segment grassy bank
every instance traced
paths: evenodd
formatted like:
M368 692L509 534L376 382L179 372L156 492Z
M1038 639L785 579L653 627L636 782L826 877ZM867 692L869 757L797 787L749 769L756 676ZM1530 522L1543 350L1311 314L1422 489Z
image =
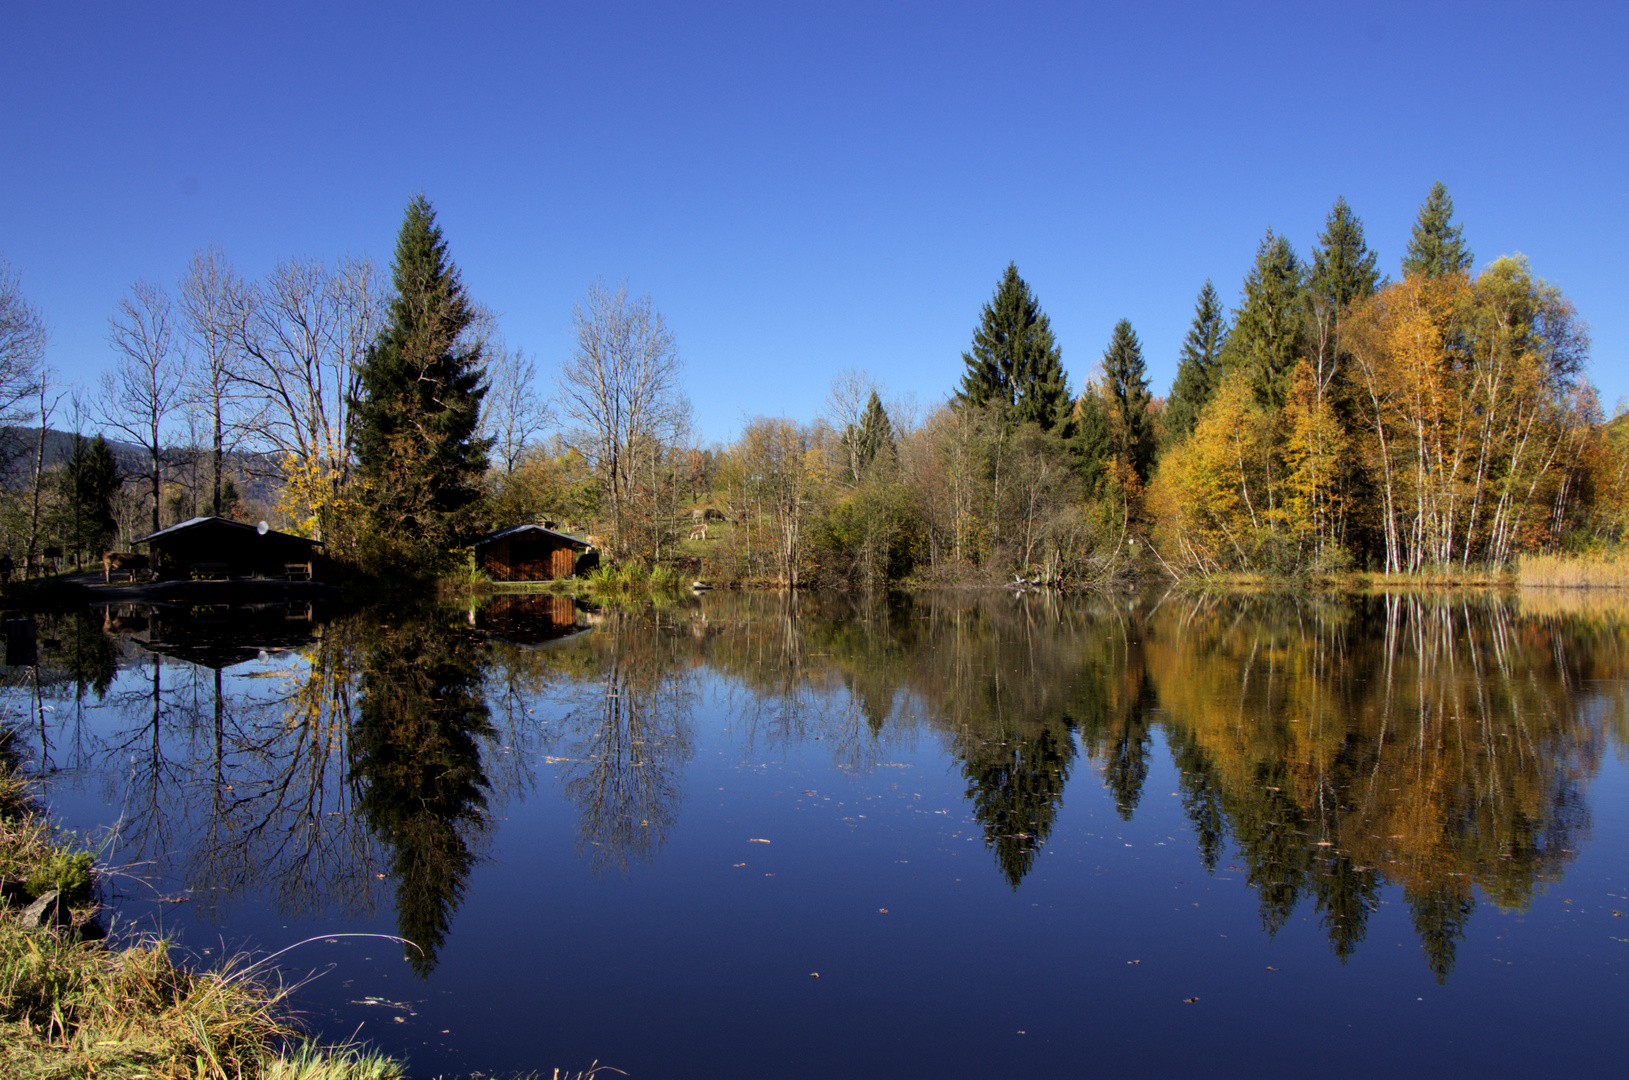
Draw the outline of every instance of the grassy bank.
M1570 588L1629 588L1629 552L1594 552L1571 555L1539 555L1522 557L1517 572L1517 582L1525 587Z
M390 1080L403 1074L393 1061L353 1050L325 1050L303 1043L283 1012L286 990L243 964L201 973L177 962L163 940L145 939L109 947L96 921L97 893L92 856L52 828L34 804L27 781L20 775L9 732L0 728L0 875L6 902L0 909L0 1075L12 1080L52 1080L92 1076L126 1080L182 1078L189 1080Z
M148 937L109 944L97 923L98 893L93 855L51 826L38 807L18 762L12 731L0 725L0 1019L0 1076L8 1080L64 1080L95 1077L107 1080L405 1080L401 1063L359 1047L322 1047L305 1038L292 1023L288 1007L289 989L269 971L241 958L215 970L198 971L176 958L164 940ZM585 1071L531 1074L538 1080L586 1080L610 1069L596 1064Z

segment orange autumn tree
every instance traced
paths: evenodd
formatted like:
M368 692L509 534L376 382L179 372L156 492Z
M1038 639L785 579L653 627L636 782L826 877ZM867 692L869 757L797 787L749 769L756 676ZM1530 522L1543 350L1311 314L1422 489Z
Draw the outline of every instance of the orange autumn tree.
M1464 275L1413 276L1387 287L1353 309L1348 327L1358 455L1377 498L1372 503L1373 527L1383 539L1385 571L1398 573L1470 564L1505 565L1520 551L1555 545L1578 491L1570 478L1570 458L1581 451L1595 415L1579 376L1589 342L1571 306L1557 290L1533 277L1524 259L1498 259L1474 282Z

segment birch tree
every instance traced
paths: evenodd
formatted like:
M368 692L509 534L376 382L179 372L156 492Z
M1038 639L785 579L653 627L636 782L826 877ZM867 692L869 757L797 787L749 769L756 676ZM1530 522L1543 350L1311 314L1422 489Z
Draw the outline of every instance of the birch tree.
M573 313L576 344L571 359L559 369L557 380L558 400L563 419L574 427L574 439L599 474L610 512L610 553L615 557L630 555L628 515L638 467L636 448L655 435L664 417L671 415L683 364L675 341L648 294L632 298L624 282L610 288L602 281L592 285Z
M208 432L211 488L210 513L218 517L224 513L223 483L224 461L236 428L232 414L244 339L244 322L250 311L247 287L220 250L212 247L194 253L179 289L180 332L194 359L186 392L193 407L203 415Z
M160 528L165 439L171 418L182 403L187 367L173 304L161 286L139 280L119 303L110 321L110 341L119 357L114 368L103 376L99 409L101 422L141 446L146 456L152 532Z

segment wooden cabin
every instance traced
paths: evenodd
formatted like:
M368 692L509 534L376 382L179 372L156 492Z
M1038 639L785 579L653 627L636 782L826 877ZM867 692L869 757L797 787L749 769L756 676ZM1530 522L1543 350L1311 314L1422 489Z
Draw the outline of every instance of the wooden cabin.
M310 580L313 576L313 561L322 542L218 517L196 517L131 541L133 545L147 544L154 573L162 579L213 578L262 578L286 580Z
M592 556L592 546L586 541L537 524L523 524L499 530L477 541L474 546L482 570L494 581L536 581L571 577L579 572L579 565Z

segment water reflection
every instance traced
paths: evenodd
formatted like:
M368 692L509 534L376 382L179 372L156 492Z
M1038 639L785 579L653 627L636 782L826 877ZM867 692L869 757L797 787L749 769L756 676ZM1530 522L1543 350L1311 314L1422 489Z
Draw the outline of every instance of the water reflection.
M1256 896L1263 930L1272 935L1308 907L1343 961L1360 947L1387 886L1401 890L1430 971L1447 980L1479 892L1503 907L1523 907L1541 884L1557 880L1590 827L1584 792L1609 739L1624 740L1628 622L1620 610L1569 612L1561 600L1483 595L1350 597L1169 595L1128 600L933 594L914 597L723 595L668 609L593 613L555 597L506 597L463 611L434 606L332 615L115 612L45 619L29 693L74 702L32 733L41 762L101 779L128 817L123 834L136 858L161 860L219 915L232 898L270 883L284 912L367 912L388 887L415 971L431 972L492 830L495 802L539 797L539 774L556 779L576 814L578 856L596 873L623 875L657 858L680 824L704 691L750 754L821 743L839 769L879 768L903 746L936 741L954 761L998 874L1020 890L1080 778L1108 788L1119 816L1134 819L1160 745L1171 756L1203 869L1217 874L1235 860ZM83 702L97 697L115 722L88 726Z
M398 933L410 943L405 956L421 977L432 971L488 827L487 792L490 786L482 761L482 744L492 738L475 635L448 625L440 611L411 609L392 612L367 643L360 662L360 698L351 730L349 780L357 790L358 809L387 853L389 876L395 888Z

